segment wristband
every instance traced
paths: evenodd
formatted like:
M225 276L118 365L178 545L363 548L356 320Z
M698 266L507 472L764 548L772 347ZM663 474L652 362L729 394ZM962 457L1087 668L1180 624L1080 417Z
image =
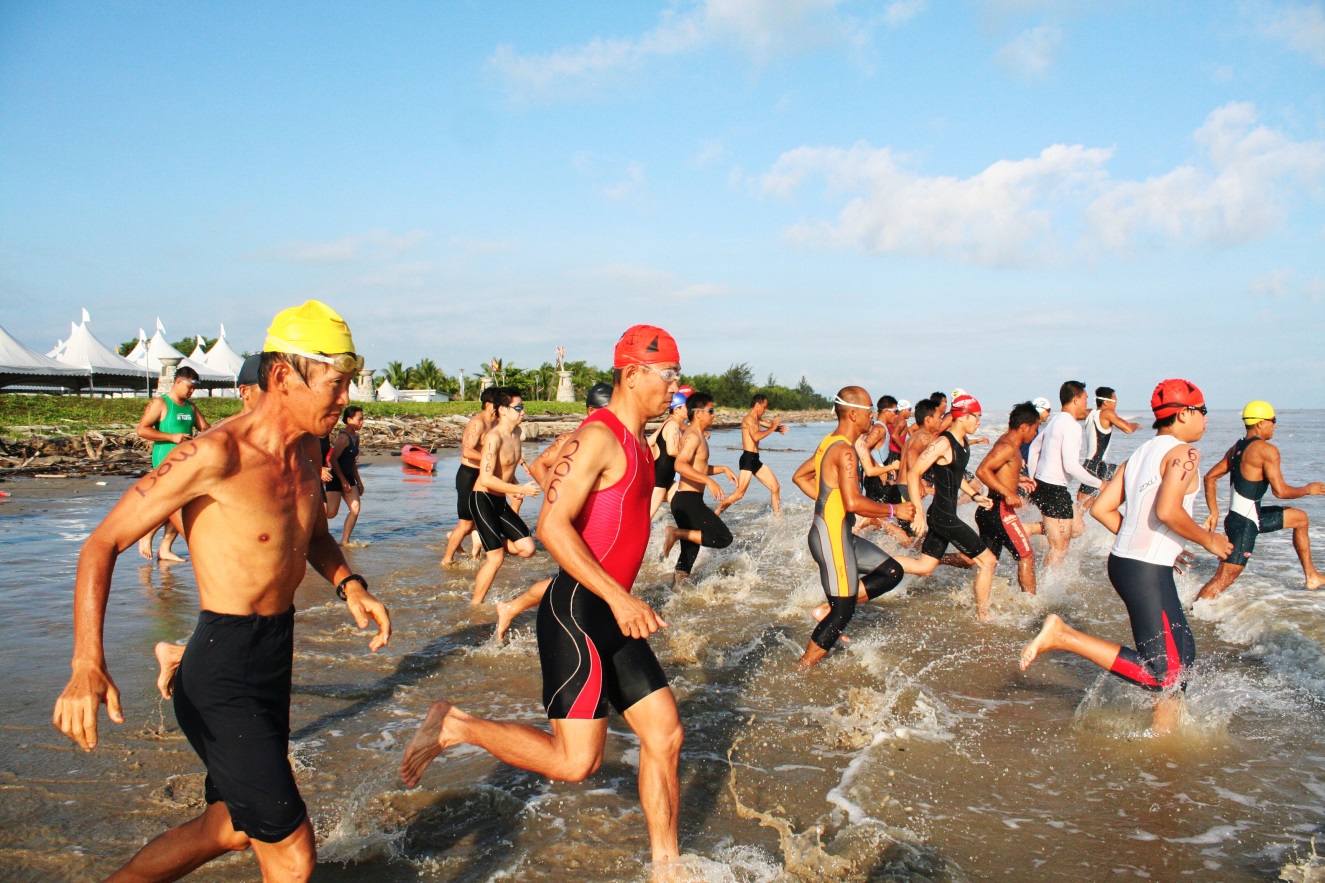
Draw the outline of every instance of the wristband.
M890 509L890 513L889 518L893 518L895 510L893 504L889 504Z
M351 574L338 583L335 589L337 597L342 600L347 600L345 589L346 584L352 581L356 581L360 582L366 592L368 589L368 585L365 579L361 576L357 574Z

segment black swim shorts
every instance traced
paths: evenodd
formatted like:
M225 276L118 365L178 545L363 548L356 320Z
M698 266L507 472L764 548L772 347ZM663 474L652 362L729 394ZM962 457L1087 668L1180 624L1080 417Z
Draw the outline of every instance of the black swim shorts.
M972 527L959 519L955 514L931 508L927 518L927 532L921 548L921 554L941 560L950 543L967 557L974 558L986 550L987 546Z
M474 516L473 520L485 552L489 552L505 548L506 540L517 541L531 535L527 526L520 517L510 506L505 495L476 491L471 496L471 510Z
M463 464L457 470L455 484L457 495L457 509L459 521L473 521L474 517L471 508L471 498L474 486L479 474L479 469Z
M758 473L764 465L760 459L759 452L743 451L739 460L739 471L748 471L752 473Z
M181 729L206 768L205 799L208 804L224 800L234 828L261 842L275 843L287 838L308 816L288 759L294 608L276 616L242 616L201 611L175 677L174 710Z
M1066 487L1038 481L1035 490L1030 494L1030 499L1040 510L1044 517L1063 520L1070 520L1074 518L1073 501Z
M1230 512L1226 517L1224 523L1226 535L1233 545L1233 550L1224 562L1238 566L1245 566L1249 563L1259 534L1273 532L1284 529L1284 506L1257 506L1259 516L1258 521L1253 521L1236 512Z

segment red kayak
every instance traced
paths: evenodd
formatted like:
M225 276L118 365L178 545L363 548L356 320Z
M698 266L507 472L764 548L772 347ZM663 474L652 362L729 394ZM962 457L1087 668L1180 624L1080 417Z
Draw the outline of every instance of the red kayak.
M403 463L413 468L431 472L435 470L438 458L424 449L415 445L407 444L402 447L401 458Z

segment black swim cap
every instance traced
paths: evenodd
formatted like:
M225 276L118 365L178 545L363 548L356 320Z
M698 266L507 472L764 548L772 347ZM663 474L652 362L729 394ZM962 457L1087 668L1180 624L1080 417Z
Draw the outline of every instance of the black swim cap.
M237 385L259 385L259 366L261 359L261 353L255 353L245 359L237 377Z
M586 397L586 406L590 408L603 408L609 406L612 396L613 388L610 384L600 382L591 387L587 392Z

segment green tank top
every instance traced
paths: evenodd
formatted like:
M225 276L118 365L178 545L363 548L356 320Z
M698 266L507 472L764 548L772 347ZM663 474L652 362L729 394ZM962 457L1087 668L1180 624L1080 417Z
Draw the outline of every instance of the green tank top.
M177 404L166 394L162 399L167 409L165 417L157 423L156 429L161 432L170 434L177 433L193 434L194 426L194 416L192 405L187 401L182 405ZM176 447L175 443L158 441L153 443L152 456L152 468L156 469Z

